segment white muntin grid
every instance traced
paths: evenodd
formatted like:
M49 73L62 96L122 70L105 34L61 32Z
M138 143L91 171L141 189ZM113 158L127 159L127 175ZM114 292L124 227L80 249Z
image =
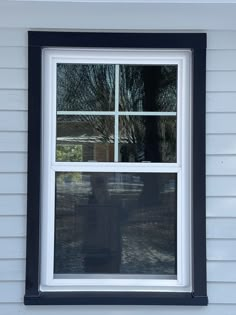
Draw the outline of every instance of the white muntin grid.
M45 49L43 53L43 68L42 97L43 101L42 118L42 158L41 173L42 177L41 210L41 270L40 274L41 282L40 287L42 291L157 291L187 292L191 291L191 176L190 172L191 168L191 72L191 52L186 50L158 50L152 49L148 50L122 49ZM138 276L132 277L105 275L101 277L97 275L76 275L59 279L54 276L54 240L55 218L55 172L104 172L157 173L177 173L177 279L160 276ZM56 111L56 77L58 63L103 64L115 64L115 104L114 111ZM119 111L119 64L144 65L177 65L178 70L177 87L177 112L125 112ZM157 116L176 117L177 121L177 152L176 163L130 163L118 162L119 117L124 115L145 116ZM57 115L102 115L113 116L115 121L114 128L114 162L56 162L56 119Z
M119 105L120 77L120 65L116 64L115 67L115 84L114 111L56 111L57 116L105 116L114 117L114 162L119 162L119 117L126 116L138 116L143 117L147 116L160 117L176 117L176 112L166 111L160 111L158 112L154 111L150 112L146 111L123 111L119 110Z

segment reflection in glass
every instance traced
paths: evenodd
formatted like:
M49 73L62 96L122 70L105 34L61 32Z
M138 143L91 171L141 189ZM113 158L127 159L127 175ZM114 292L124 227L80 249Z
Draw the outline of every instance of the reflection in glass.
M176 117L154 116L127 116L119 116L119 161L124 162L176 162Z
M120 98L119 111L170 111L175 112L177 107L177 65L143 65L139 66L127 65L120 65Z
M110 111L114 110L115 70L115 65L85 64L57 64L57 111Z
M176 244L177 204L176 200L177 188L177 175L173 173L105 173L57 172L56 177L56 194L55 231L54 274L88 273L119 274L141 274L169 275L176 276Z
M56 153L56 161L61 162L81 162L90 161L105 162L114 161L114 117L106 116L82 115L75 115L71 116L63 115L57 115L57 130Z

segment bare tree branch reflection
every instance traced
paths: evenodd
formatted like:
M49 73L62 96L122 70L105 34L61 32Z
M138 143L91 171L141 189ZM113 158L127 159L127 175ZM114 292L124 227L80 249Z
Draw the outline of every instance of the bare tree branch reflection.
M57 111L114 111L115 97L115 65L66 64L58 64L57 89ZM120 65L119 100L119 112L123 111L130 112L134 111L141 112L176 111L177 87L177 66L172 65L154 66L140 66ZM134 116L128 115L119 117L119 160L125 162L140 162L144 161L155 162L174 162L176 159L176 119L172 117L145 116L145 112L143 116ZM114 122L110 123L106 116L99 115L82 115L77 118L77 124L81 124L85 128L96 130L97 141L104 143L114 143ZM62 119L64 123L71 121L73 118L68 116L62 118L58 117L58 120ZM79 126L74 125L73 128L79 128Z

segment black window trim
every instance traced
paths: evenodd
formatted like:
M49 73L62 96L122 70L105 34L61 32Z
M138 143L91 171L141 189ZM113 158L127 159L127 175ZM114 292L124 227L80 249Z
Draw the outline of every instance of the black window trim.
M127 305L208 305L206 282L206 233L205 192L205 106L206 64L206 33L109 33L28 31L28 148L27 221L26 277L26 284L24 301L25 305L70 305L82 304L87 305L116 305L120 304ZM191 293L159 292L39 292L39 276L40 268L39 264L40 240L40 172L41 130L41 60L42 50L46 47L78 47L121 48L148 48L171 49L192 49L193 84L192 89L193 109L192 107L193 123L192 154L193 162L192 172L193 236L192 244L193 250L192 266L193 280L193 289Z

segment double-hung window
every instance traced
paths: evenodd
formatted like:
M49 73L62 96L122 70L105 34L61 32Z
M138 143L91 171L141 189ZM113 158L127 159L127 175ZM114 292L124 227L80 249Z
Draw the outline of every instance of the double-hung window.
M27 272L25 304L207 304L205 273L204 128L205 34L115 34L31 32L29 36L29 152L27 254Z

